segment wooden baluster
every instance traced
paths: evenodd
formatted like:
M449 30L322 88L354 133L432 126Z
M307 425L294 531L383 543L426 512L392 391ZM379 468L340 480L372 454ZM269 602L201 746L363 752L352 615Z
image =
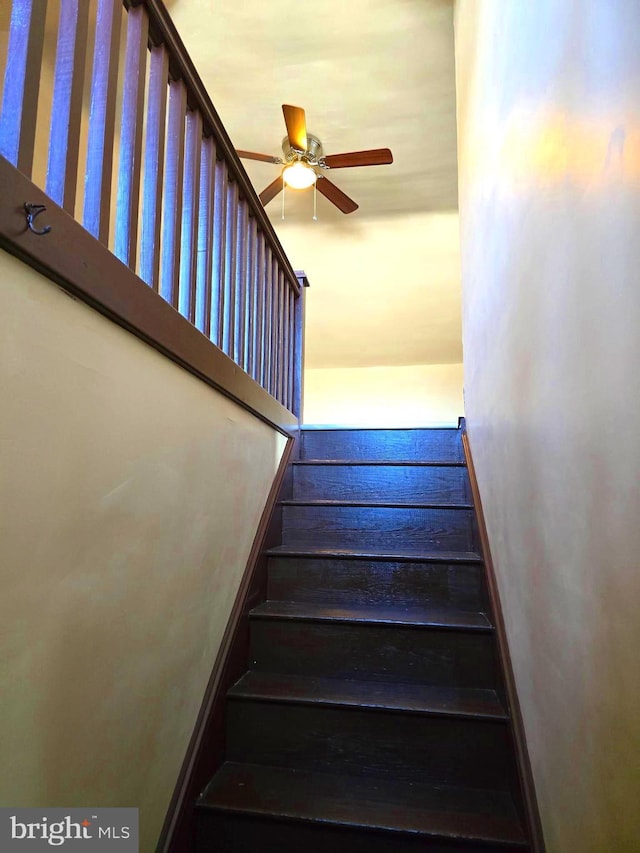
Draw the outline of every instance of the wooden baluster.
M305 313L305 296L304 279L299 277L300 293L294 300L293 333L293 401L291 410L298 419L302 419L303 401L304 367L304 335Z
M89 4L84 0L61 0L53 90L46 187L46 193L59 205L72 215L74 215L77 185L78 161L86 51L88 35L88 22Z
M238 206L239 200L238 185L236 181L229 181L227 188L226 230L225 241L225 266L224 285L222 305L223 322L222 349L230 358L235 359L235 300L236 278L236 249Z
M290 343L290 287L283 271L283 292L284 306L283 329L283 359L284 363L283 396L283 404L288 410L290 407L290 394L289 390L290 384L289 380L290 374L290 361L289 357Z
M29 178L32 173L40 77L41 73L46 7L46 0L14 0L11 15L7 59L5 70L2 110L0 117L0 153Z
M169 104L166 145L165 184L162 241L162 252L160 282L160 295L174 307L178 309L183 188L184 154L187 93L185 85L182 81L171 81L169 85Z
M117 87L118 63L122 6L121 0L98 0L88 136L83 222L85 228L106 245L109 237L112 171Z
M145 81L149 23L146 9L142 6L129 8L127 19L127 37L125 58L119 166L116 224L115 255L135 271L136 263L140 183Z
M256 369L255 380L264 387L264 340L266 320L265 301L265 287L266 265L265 259L266 251L266 243L264 234L260 229L257 234L257 264L256 285L258 308L257 306L255 345L256 349L255 360Z
M239 202L236 233L236 282L235 305L235 327L234 340L235 344L234 359L239 366L246 370L246 355L245 336L247 323L246 308L247 283L246 279L248 263L247 255L248 251L248 207L245 199L241 198Z
M256 340L258 324L258 291L257 280L258 270L257 266L258 256L258 232L256 219L252 216L249 220L249 244L247 286L248 291L247 308L247 335L246 339L247 353L247 362L246 369L253 379L257 379L256 364Z
M278 377L277 398L284 406L285 404L286 355L285 342L285 295L286 297L285 286L284 271L279 268L278 279L279 309L278 319L279 323L278 348L279 358L279 370Z
M273 295L273 331L272 340L273 362L273 370L271 394L277 399L279 399L278 394L279 379L281 366L280 337L280 302L279 279L279 265L274 256L272 285Z
M198 235L196 285L196 305L195 326L209 338L211 327L211 304L213 248L213 222L215 155L215 143L211 137L204 137L201 143L201 158L199 200Z
M199 110L187 112L184 172L184 196L182 212L181 244L180 253L179 312L195 325L197 256L200 186L200 161L202 141L202 119Z
M289 315L289 343L288 347L289 365L289 400L288 409L293 412L294 408L295 358L295 316L296 296L293 290L289 286L288 291Z
M214 205L213 217L214 233L211 309L211 340L222 349L224 315L223 302L225 274L227 202L228 180L228 170L224 160L217 160L215 168Z
M168 51L162 45L151 49L147 112L142 218L140 257L140 277L157 292L159 288L160 250L161 236L161 219L163 184L165 143L166 108L168 87Z
M273 328L273 295L272 286L273 264L273 257L271 247L265 242L265 271L264 282L265 304L265 323L263 343L263 380L262 385L264 389L271 393L273 365L272 340Z

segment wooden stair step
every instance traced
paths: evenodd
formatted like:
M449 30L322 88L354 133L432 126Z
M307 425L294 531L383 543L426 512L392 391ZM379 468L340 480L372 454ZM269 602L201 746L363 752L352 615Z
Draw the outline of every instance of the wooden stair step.
M473 510L473 504L466 502L442 502L432 501L428 502L420 501L397 500L391 501L356 500L317 498L319 499L289 499L280 501L280 506L311 507L346 507L369 508L400 509L446 509Z
M306 463L293 466L292 498L298 500L302 499L367 500L376 501L383 497L386 502L423 504L431 502L448 505L461 502L471 503L471 497L468 473L465 466L458 465L382 464L364 464L356 462L348 464L321 463L313 464Z
M405 833L426 842L436 838L457 843L474 842L493 845L501 850L527 849L525 837L511 797L503 792L401 783L392 781L312 772L260 765L227 763L222 766L198 801L197 808L202 813L242 814L289 821L314 823L320 828L330 825L393 833L389 850L393 849L394 838L400 843ZM277 849L267 845L261 849Z
M482 565L478 563L346 559L331 557L269 556L268 561L268 599L322 602L326 604L358 601L365 605L384 604L390 601L401 604L454 606L462 610L486 612L488 606Z
M486 632L492 631L493 627L485 613L464 611L451 608L425 607L395 605L391 606L377 605L365 607L354 605L326 605L319 603L308 602L266 601L252 610L250 616L255 619L274 619L316 622L363 623L373 625L405 626Z
M310 458L295 460L290 463L293 467L316 466L339 467L345 466L354 467L364 467L368 466L381 467L400 467L423 468L467 468L466 462L462 461L448 461L410 460L356 459L315 459Z
M370 681L429 684L450 687L495 688L498 675L493 631L483 622L479 628L476 621L468 628L468 614L461 615L457 625L452 624L451 611L447 611L447 618L436 621L432 612L427 619L422 608L419 618L408 621L389 621L389 612L379 614L382 621L358 621L363 612L328 615L327 608L313 610L307 605L286 605L270 603L259 615L250 618L250 668L264 672Z
M309 505L292 504L282 506L283 544L312 545L339 548L407 548L469 552L475 547L474 512L469 508L421 508L389 506Z
M308 677L248 671L227 693L230 699L312 704L333 706L377 709L388 711L492 720L507 720L508 716L495 690L464 688L445 688L430 685L372 682L315 677Z
M464 461L460 430L453 428L429 429L327 429L311 430L303 428L301 432L301 459L339 460L355 460L460 462Z
M461 563L483 563L482 555L474 551L450 551L419 548L359 548L327 547L306 544L304 545L283 545L275 546L266 550L267 556L304 557L373 560L442 562Z

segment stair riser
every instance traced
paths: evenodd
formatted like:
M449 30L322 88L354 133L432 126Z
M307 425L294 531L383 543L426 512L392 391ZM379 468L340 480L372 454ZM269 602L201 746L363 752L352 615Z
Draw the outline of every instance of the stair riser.
M374 831L304 822L284 821L271 818L228 814L199 810L196 853L283 853L287 851L310 853L380 853L425 853L524 853L520 846L448 842L408 833Z
M405 461L451 463L463 462L463 454L460 432L454 429L427 429L423 430L307 430L302 432L301 458L317 460L377 461Z
M311 622L273 619L254 619L251 623L251 668L267 672L391 682L419 683L444 686L494 688L497 678L493 634L439 629Z
M363 549L384 549L388 552L396 550L459 551L473 551L475 546L473 511L458 509L406 509L371 507L283 506L283 545L288 546L314 546L326 548Z
M387 604L394 603L413 605L448 605L471 611L486 611L485 577L482 564L461 564L376 561L340 559L292 558L271 558L268 562L268 598L276 600L332 604L337 603Z
M507 726L503 723L368 710L252 701L233 700L227 705L227 759L231 761L358 776L386 777L396 781L461 785L470 788L509 791L514 777L509 757L510 747Z
M471 501L467 468L450 467L374 466L340 465L305 465L293 467L293 498L301 500L318 500L373 501L392 503L408 502L415 503L467 503Z

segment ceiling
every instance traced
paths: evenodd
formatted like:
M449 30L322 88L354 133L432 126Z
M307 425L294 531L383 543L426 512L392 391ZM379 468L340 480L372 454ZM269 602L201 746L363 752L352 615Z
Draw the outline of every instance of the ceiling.
M453 0L325 0L317 4L275 0L169 0L167 6L236 147L279 156L285 129L280 105L287 102L305 108L309 131L320 137L326 154L380 147L391 147L395 162L389 166L337 170L329 177L359 204L361 209L345 217L318 193L318 222L312 222L313 191L286 192L286 220L281 221L281 195L266 208L295 269L304 269L312 285L307 295L306 367L343 367L461 362L462 358L457 183ZM243 161L258 193L278 175L277 165Z

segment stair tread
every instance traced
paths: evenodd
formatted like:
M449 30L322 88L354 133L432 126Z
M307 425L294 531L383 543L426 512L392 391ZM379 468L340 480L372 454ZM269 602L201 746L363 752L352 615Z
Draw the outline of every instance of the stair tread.
M508 716L494 689L445 687L417 684L373 682L321 677L312 677L249 671L227 693L230 698L300 703L403 711L407 712L498 720L507 720Z
M276 617L309 621L356 622L384 624L483 630L492 630L492 624L483 612L465 611L450 607L420 606L398 604L394 605L372 605L362 606L342 604L327 604L311 602L296 602L269 600L255 607L251 612L251 617Z
M507 793L394 782L387 779L373 779L229 762L220 768L198 801L199 808L345 826L405 832L443 838L526 846L525 837L512 800Z
M297 466L349 466L356 467L361 466L365 467L369 466L382 467L454 467L463 468L467 467L465 462L459 461L426 461L404 460L374 460L346 459L342 458L336 459L311 459L306 459L296 460L290 464Z
M336 507L340 506L368 508L421 509L452 509L473 510L473 504L467 502L407 501L368 501L341 499L337 500L325 499L288 499L280 501L281 506L313 506Z
M476 552L466 551L426 551L422 549L368 549L323 548L318 546L290 545L279 545L266 550L267 556L332 557L343 559L353 558L358 559L391 560L426 562L479 563L483 562L482 556Z

